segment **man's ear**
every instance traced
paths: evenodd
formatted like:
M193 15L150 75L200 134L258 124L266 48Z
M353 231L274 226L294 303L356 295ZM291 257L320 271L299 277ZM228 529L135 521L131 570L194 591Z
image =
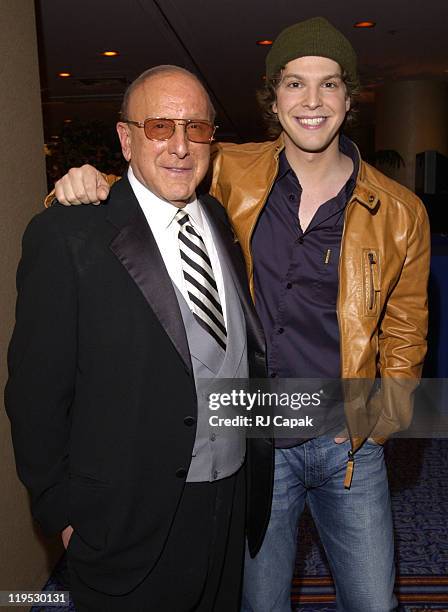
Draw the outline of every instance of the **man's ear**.
M131 133L128 124L121 122L116 123L116 127L120 142L121 143L122 153L128 163L131 159Z
M346 105L346 112L348 113L351 107L351 100L350 96L346 96L345 107Z

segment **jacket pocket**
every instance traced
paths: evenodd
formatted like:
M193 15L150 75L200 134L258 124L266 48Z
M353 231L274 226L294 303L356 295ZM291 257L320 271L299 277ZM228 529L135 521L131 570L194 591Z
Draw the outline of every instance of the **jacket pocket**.
M110 493L111 489L107 483L95 479L89 476L71 474L69 485L69 521L75 532L70 540L68 550L72 551L72 541L75 536L91 549L99 551L106 546L108 529L107 520L112 502Z
M378 251L374 249L364 249L363 252L364 289L364 315L369 316L377 316L379 310L380 292L380 264Z

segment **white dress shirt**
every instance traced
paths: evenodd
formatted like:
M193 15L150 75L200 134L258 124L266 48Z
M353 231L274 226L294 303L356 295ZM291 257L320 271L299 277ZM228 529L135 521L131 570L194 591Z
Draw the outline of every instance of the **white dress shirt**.
M128 174L128 179L136 197L143 211L156 242L171 280L180 291L193 312L184 279L178 241L179 225L174 218L178 210L176 206L158 197L138 180L129 165ZM227 322L225 295L222 273L218 255L206 214L202 209L200 202L195 198L193 202L187 203L183 209L188 214L190 222L204 240L212 266L217 286L226 326Z

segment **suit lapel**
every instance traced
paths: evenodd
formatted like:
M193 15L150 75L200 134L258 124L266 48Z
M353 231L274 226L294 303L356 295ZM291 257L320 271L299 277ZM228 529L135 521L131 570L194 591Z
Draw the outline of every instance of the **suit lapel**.
M110 208L108 219L119 231L110 244L110 248L135 282L181 357L188 371L192 374L192 369L187 339L179 306L172 283L155 240L143 212L126 177L112 188L109 204Z

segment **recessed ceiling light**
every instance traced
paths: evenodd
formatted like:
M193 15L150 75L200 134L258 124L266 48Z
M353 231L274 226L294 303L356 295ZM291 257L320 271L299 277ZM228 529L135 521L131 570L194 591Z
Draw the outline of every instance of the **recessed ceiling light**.
M256 44L262 46L269 46L273 44L273 41L268 39L264 39L256 41Z
M372 28L376 26L376 22L372 21L366 21L368 20L364 21L355 22L353 27L358 28Z
M72 121L73 120L69 118L65 118L67 119L64 119L64 123L71 123Z
M108 57L114 57L119 55L119 53L117 51L110 50L102 52L102 55Z
M59 71L58 76L62 78L66 78L71 76L71 73L69 72L60 72Z

